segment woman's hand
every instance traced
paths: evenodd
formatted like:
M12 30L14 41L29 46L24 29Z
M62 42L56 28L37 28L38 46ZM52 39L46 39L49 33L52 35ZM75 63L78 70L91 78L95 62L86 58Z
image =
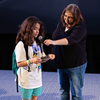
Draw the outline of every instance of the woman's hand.
M55 55L53 54L49 54L48 56L52 61L55 57Z
M54 54L50 54L46 56L41 58L42 60L41 64L42 63L44 63L51 59L52 61L55 57L55 55Z
M45 45L49 46L51 43L51 45L55 45L55 41L54 41L50 39L46 39L44 42Z

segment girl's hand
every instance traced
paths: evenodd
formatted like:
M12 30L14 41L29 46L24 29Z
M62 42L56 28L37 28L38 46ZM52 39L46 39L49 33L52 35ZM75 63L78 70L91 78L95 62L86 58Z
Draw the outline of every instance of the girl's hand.
M30 63L34 63L37 64L41 62L42 60L39 58L35 57L35 58L30 59Z

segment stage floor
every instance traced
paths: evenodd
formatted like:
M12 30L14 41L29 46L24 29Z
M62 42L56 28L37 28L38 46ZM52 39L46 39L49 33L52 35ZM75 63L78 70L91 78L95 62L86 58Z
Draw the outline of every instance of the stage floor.
M21 100L20 93L19 91L17 94L16 89L16 85L14 81L15 77L15 76L12 72L11 70L0 70L0 100ZM60 100L59 93L58 79L57 72L42 72L43 84L42 91L42 95L38 97L38 100ZM86 73L85 76L84 82L83 93L83 100L100 100L100 74L91 74Z

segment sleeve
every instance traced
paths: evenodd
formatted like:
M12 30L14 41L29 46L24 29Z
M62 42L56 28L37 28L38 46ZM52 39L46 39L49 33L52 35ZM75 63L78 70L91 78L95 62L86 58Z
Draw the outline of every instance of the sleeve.
M16 61L19 62L26 60L26 53L24 48L24 44L21 42L19 42L16 46L15 51L16 57Z
M67 41L68 39L69 44L67 45L71 45L79 42L85 37L87 32L86 27L84 24L80 24L82 25L77 25L73 28L70 36L66 37Z

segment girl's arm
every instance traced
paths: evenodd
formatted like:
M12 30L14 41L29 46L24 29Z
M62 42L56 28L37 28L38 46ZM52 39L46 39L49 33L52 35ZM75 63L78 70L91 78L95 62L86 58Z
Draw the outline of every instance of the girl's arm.
M33 63L37 64L41 62L42 60L39 58L36 57L28 60L26 60L19 62L17 62L17 66L19 67L23 67Z

